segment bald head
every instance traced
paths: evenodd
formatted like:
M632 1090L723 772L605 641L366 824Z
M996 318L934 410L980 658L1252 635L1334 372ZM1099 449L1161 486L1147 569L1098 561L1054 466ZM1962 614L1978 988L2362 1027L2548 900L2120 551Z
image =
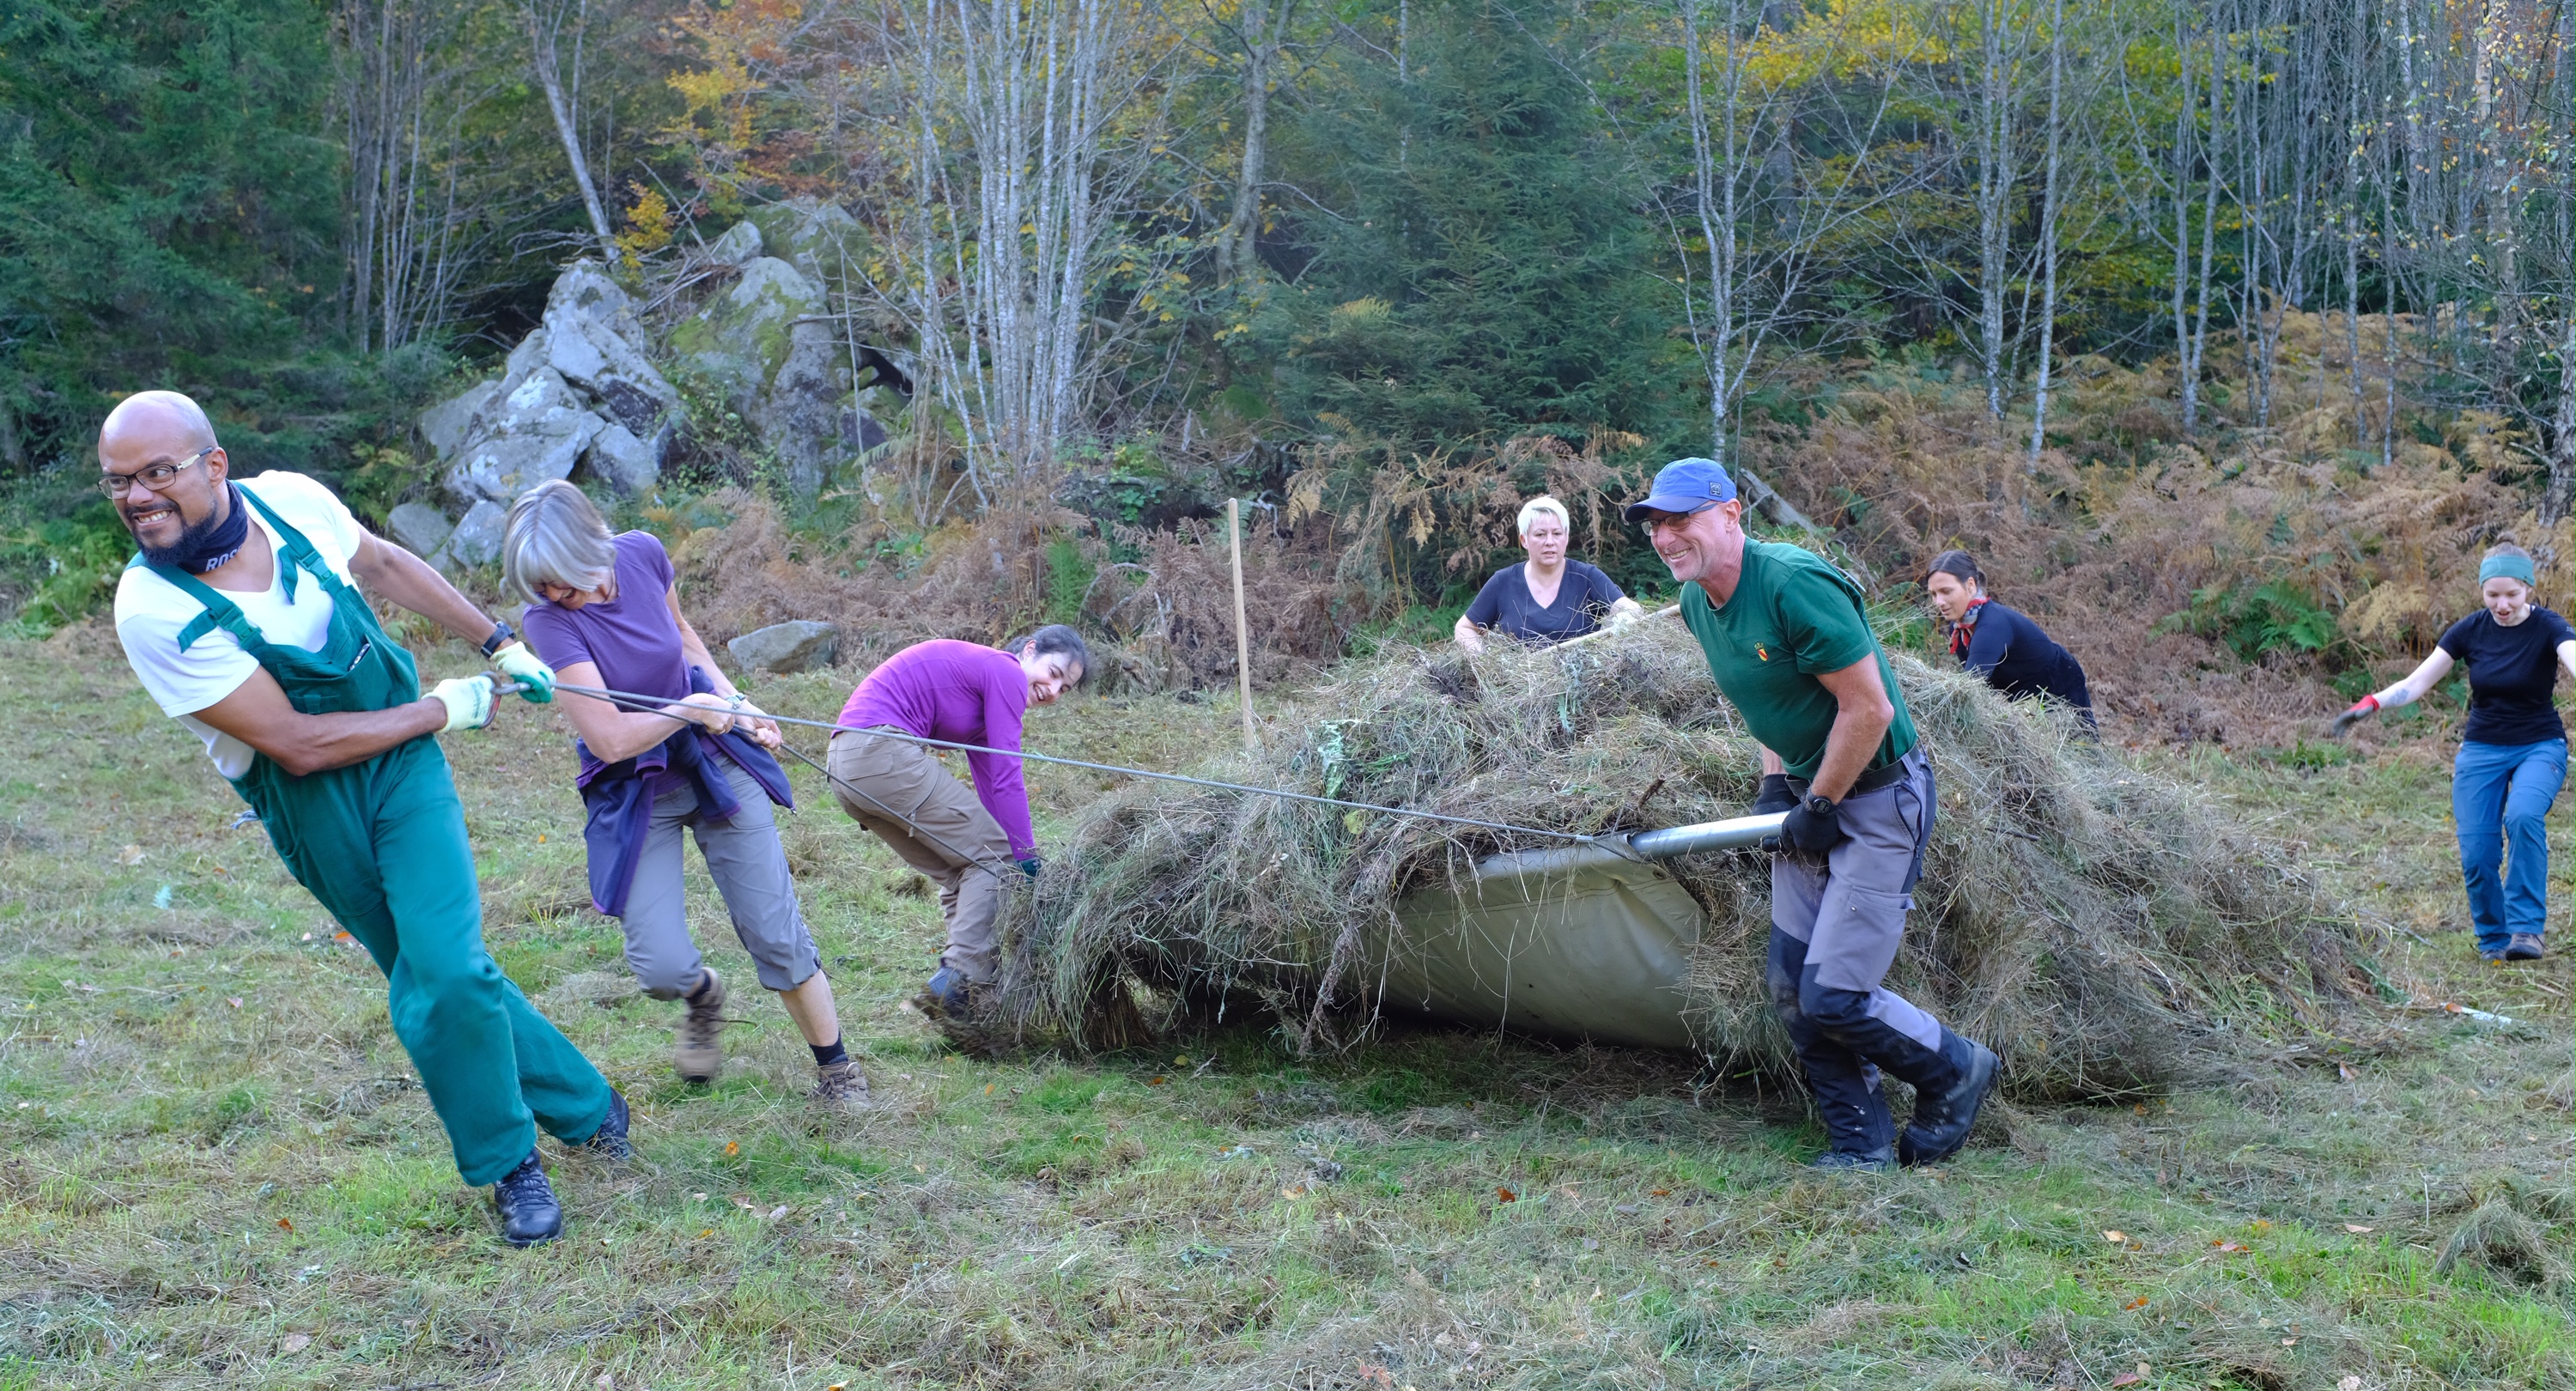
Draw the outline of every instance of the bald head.
M101 427L98 450L103 461L117 457L157 455L177 459L217 444L210 421L200 406L189 397L174 391L148 390L126 397L112 410Z

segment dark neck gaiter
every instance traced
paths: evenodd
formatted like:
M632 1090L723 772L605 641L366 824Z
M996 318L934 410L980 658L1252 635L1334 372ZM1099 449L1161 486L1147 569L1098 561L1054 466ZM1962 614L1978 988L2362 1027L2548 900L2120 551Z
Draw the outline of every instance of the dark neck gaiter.
M249 535L249 506L237 486L226 480L228 508L222 520L209 517L187 528L178 542L167 548L144 548L145 559L151 564L172 566L197 574L207 573L232 559L244 547Z

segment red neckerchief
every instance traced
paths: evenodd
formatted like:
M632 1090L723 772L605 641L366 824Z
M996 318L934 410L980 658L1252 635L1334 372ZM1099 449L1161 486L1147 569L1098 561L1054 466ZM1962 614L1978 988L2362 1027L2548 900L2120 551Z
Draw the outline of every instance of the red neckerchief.
M1954 657L1964 660L1972 639L1978 608L1990 602L1988 597L1982 596L1970 602L1959 620L1949 625L1949 650Z

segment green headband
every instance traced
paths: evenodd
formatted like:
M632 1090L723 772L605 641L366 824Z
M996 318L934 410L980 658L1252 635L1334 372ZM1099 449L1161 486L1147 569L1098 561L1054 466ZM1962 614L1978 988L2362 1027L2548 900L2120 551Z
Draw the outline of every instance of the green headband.
M2535 571L2529 558L2521 555L2502 554L2486 557L2479 568L2479 580L2482 585L2488 581L2499 577L2515 579L2529 586L2536 583Z

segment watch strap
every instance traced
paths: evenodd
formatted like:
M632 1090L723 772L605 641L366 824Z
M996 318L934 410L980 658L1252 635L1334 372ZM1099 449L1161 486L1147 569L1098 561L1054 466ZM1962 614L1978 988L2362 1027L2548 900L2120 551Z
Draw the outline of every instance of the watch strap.
M496 621L493 631L481 644L482 655L489 659L502 647L516 638L515 630L505 621Z

